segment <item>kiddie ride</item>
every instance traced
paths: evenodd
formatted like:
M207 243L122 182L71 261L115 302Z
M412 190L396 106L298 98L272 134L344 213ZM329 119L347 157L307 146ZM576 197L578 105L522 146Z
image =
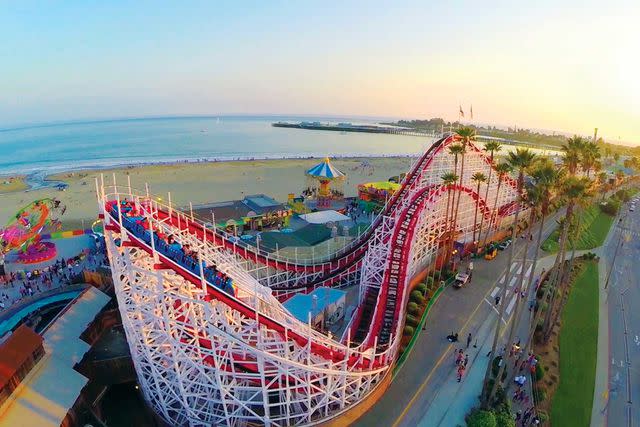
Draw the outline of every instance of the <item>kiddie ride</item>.
M54 231L60 229L60 222L55 216L64 214L66 207L55 199L41 199L33 202L21 209L8 223L5 228L0 229L0 251L4 255L14 251L15 255L6 260L23 264L35 264L55 258L57 251L54 243L41 241L43 231Z

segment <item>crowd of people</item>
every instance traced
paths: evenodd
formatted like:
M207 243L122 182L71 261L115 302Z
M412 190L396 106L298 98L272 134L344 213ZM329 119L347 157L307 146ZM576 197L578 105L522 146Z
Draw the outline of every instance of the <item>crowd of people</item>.
M7 309L24 300L40 293L70 285L74 277L85 270L94 271L106 262L106 254L100 248L96 251L83 253L68 259L63 258L46 267L29 271L15 271L0 276L0 310Z
M173 235L166 235L161 231L157 230L152 233L149 229L147 217L141 216L137 206L125 199L120 202L120 209L122 216L123 225L136 236L140 238L146 243L150 245L152 238L155 250L170 259L197 276L202 272L206 281L232 295L235 293L232 279L220 271L215 264L211 264L207 265L205 261L200 260L199 254L186 243L183 245L178 242ZM117 208L114 204L112 208L112 213L117 216Z

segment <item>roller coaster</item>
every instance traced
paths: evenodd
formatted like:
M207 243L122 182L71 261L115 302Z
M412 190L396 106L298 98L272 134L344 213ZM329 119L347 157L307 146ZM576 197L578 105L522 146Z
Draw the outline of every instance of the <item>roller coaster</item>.
M450 243L469 244L480 217L484 217L485 228L493 235L509 228L519 203L515 181L491 173L491 179L478 188L470 177L478 171L488 176L492 165L485 153L472 142L467 145L464 174L456 185L443 185L442 174L454 171L455 159L446 148L459 138L454 134L444 134L413 162L400 187L366 231L340 250L321 259L292 259L251 246L175 207L144 191L134 190L129 181L124 185L101 177L96 183L100 216L105 222L105 236L120 310L134 365L145 399L162 419L171 425L186 426L230 425L235 426L267 425L272 426L315 425L335 419L368 397L390 374L399 349L410 282L420 272L445 258ZM297 292L309 292L319 286L339 287L358 285L358 304L340 338L315 330L309 321L298 321L281 303ZM457 226L453 233L447 212L453 199L460 198Z

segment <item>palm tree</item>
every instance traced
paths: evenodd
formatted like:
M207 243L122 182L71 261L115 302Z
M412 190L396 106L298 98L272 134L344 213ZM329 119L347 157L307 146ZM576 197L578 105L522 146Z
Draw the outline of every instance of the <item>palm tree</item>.
M463 184L464 174L465 156L467 147L470 143L470 142L476 138L476 133L474 128L468 127L462 127L455 132L460 139L462 148L461 157L461 164L459 181L459 185L462 189ZM454 231L458 230L457 229L457 224L459 208L462 192L459 190L455 210L453 226Z
M608 175L605 171L599 173L597 177L600 190L602 197L601 201L602 200L604 201L606 194L607 191Z
M482 406L486 408L490 400L490 394L488 388L489 373L491 372L492 364L496 350L498 339L501 318L502 318L502 313L504 306L504 299L503 297L500 314L498 316L496 329L498 332L494 336L494 340L492 345L491 356L484 379L481 398ZM501 163L496 166L496 171L498 175L498 185L496 197L493 210L496 211L497 207L497 203L499 196L499 191L503 180L511 170L511 166L507 163ZM491 226L489 225L487 233ZM493 218L493 211L492 216Z
M445 224L443 230L445 238L445 259L441 266L440 273L440 277L442 277L442 267L447 263L449 250L448 248L449 230L449 208L451 204L451 194L452 186L456 183L458 179L458 175L452 172L448 172L441 176L444 185L447 190L447 201L445 219Z
M483 246L486 246L487 241L490 230L497 225L497 219L498 215L497 208L498 201L499 199L500 191L504 178L508 176L511 171L511 166L507 163L501 163L494 167L498 176L498 183L496 191L496 197L495 197L493 209L490 216L489 223L486 229L484 241Z
M580 152L581 158L581 164L582 168L585 172L587 177L590 177L590 172L598 167L599 159L601 158L600 147L594 142L588 141L584 141L581 148Z
M526 171L532 167L537 158L535 154L528 149L522 149L518 148L515 152L510 152L507 161L511 168L518 171L517 183L518 197L526 198L524 191L524 179ZM517 237L518 219L522 204L519 199L516 209L511 234L512 243L508 259L503 290L502 291L502 300L500 306L500 311L496 325L494 341L497 342L501 327L501 322L507 303L507 287L511 280L511 267L515 254L515 240ZM508 340L508 344L512 342L519 313L521 299L516 295L516 304ZM523 284L526 260L528 249L529 239L526 239L519 285L515 290L519 292ZM499 369L497 377L489 393L489 402L493 396L506 364L502 364ZM532 217L529 224L533 221Z
M555 269L551 285L554 289L558 287L559 280L563 277L566 257L566 246L570 224L573 220L574 211L578 200L584 198L590 186L590 181L585 178L581 178L573 176L569 176L563 182L561 188L564 197L568 200L566 212L559 244L559 251L554 266ZM552 328L551 319L557 293L554 291L551 296L551 300L546 313L543 329L545 343L550 336Z
M533 182L527 189L528 201L531 207L539 206L541 217L535 245L536 250L534 255L531 269L531 273L529 277L527 287L529 294L528 300L534 302L537 289L533 286L533 282L541 248L545 219L549 214L550 203L554 195L554 191L564 174L564 170L558 170L552 162L547 159L544 161L539 161L531 175ZM530 349L531 342L541 315L542 310L534 311L534 319L529 326L529 332L522 348L526 354ZM546 301L551 288L547 286L542 301ZM506 383L510 384L516 372L514 368Z
M477 220L477 214L480 201L480 185L485 182L487 182L487 177L481 172L476 172L471 176L471 181L477 184L476 197L476 204L474 214L473 236L473 240L474 250L478 249L477 248L476 236ZM481 228L478 233L478 240L480 236Z
M461 144L452 144L449 148L449 153L454 156L454 174L458 174L458 164L459 156L464 157L465 147ZM450 246L448 250L448 253L452 252L453 244L453 236L455 233L455 219L456 193L453 193L452 198L451 208L450 235ZM461 194L458 190L458 201ZM460 180L462 175L458 175ZM448 261L448 254L447 258Z
M495 154L501 150L501 144L496 141L490 141L484 144L484 150L489 153L490 166L489 170L489 174L487 180L487 186L484 199L485 203L488 204L488 197L489 189L491 182L491 178L494 167L494 158ZM480 225L480 230L482 230L484 219L482 215ZM484 247L486 244L486 235L485 237L483 245ZM481 237L480 233L478 235L478 241Z

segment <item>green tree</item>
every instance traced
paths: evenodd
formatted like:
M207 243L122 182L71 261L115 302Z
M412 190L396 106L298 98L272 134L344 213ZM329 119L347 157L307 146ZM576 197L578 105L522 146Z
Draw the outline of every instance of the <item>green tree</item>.
M476 233L476 229L478 224L477 219L478 208L481 200L480 197L480 188L481 184L487 182L487 177L481 172L477 172L472 175L471 180L472 182L476 183L477 187L476 192L476 201L474 215L473 238L473 242L474 248L477 248ZM482 231L481 227L478 231L478 241Z
M515 152L509 152L507 160L510 168L518 172L517 183L518 197L526 199L524 192L525 174L534 164L538 157L531 150L518 148ZM504 311L507 305L507 285L511 280L511 268L507 268L501 300L492 349L492 355L495 355L495 353L501 328ZM514 243L511 247L508 258L507 265L511 267L515 254L515 241L517 237L516 233L519 215L523 204L521 200L518 200L511 234L511 238ZM524 274L526 267L529 239L526 239L519 284L516 289L517 293L523 287ZM488 401L491 401L499 381L495 381L490 390L484 390L483 395L487 396ZM521 298L516 298L516 304L514 312L514 319L518 319L520 306ZM513 321L507 342L511 344L515 331L515 326L517 322ZM496 378L502 378L502 372L507 364L502 364ZM487 384L490 377L490 370L488 366L484 383ZM531 224L532 220L528 222Z
M496 141L490 141L484 144L484 150L489 153L489 159L490 163L489 174L487 180L487 185L484 197L484 201L488 206L488 201L489 189L491 185L491 180L492 174L494 167L495 154L501 150L501 144ZM482 230L484 221L484 215L482 215L480 223L480 230ZM484 240L483 246L486 245L486 236ZM482 239L481 238L481 234L478 235L478 240ZM490 222L488 226L490 228Z
M447 264L449 250L448 247L448 239L451 238L450 235L449 223L450 219L449 214L449 208L452 203L451 202L452 188L458 180L458 176L454 172L450 172L440 176L447 191L447 202L446 207L445 220L443 230L443 237L445 240L445 244L443 245L445 249L445 261L441 265L439 276L442 277L442 270L443 266Z
M501 163L495 166L496 173L498 177L498 184L496 190L496 196L495 196L493 209L490 216L489 224L487 226L483 246L486 246L488 237L491 229L497 227L498 212L497 209L500 194L500 190L504 179L508 176L511 171L511 166L507 163Z

